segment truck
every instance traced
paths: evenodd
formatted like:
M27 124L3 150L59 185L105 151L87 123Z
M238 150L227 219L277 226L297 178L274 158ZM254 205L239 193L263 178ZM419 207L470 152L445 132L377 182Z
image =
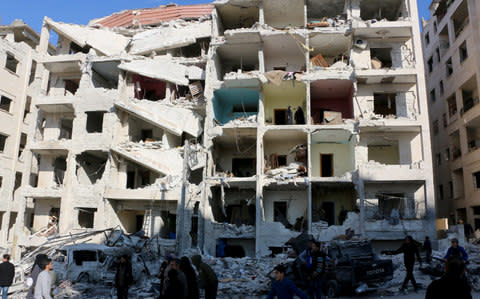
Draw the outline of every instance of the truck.
M330 298L335 298L343 294L354 292L358 294L376 290L387 286L392 279L394 270L392 260L386 259L380 259L375 253L370 241L365 240L359 241L350 241L334 241L329 244L326 256L326 264L324 276L324 288L323 292ZM286 276L293 281L299 288L307 288L305 276L302 273L301 266L302 262L298 258L293 262L287 264L287 269Z

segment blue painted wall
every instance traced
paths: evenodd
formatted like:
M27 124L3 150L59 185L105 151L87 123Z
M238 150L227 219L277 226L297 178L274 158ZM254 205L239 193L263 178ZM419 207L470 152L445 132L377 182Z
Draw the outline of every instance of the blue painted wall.
M256 115L258 114L259 92L255 90L243 88L238 88L236 89L219 89L214 92L213 105L215 119L223 125L236 118L247 116ZM242 105L251 107L254 106L257 112L233 112L234 105Z

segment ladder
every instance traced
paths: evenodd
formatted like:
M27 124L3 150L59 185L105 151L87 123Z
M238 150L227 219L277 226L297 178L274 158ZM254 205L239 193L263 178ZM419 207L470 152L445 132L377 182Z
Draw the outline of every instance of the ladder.
M145 232L145 236L151 237L151 231L152 213L152 209L147 209L149 210L146 210L144 215L143 224L142 230Z

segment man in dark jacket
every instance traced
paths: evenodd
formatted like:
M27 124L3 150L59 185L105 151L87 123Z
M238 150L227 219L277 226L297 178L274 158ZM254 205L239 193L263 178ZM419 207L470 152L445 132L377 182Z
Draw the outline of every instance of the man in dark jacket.
M285 278L285 274L286 268L282 265L277 265L274 270L275 280L272 284L272 287L266 299L273 299L275 296L279 299L293 299L295 294L302 299L309 299L302 291L297 288L293 282Z
M384 251L383 253L391 255L395 255L403 253L404 255L404 262L406 269L407 274L402 286L401 291L406 291L409 281L412 281L415 291L417 291L419 287L416 282L413 273L415 261L416 256L421 268L422 263L417 245L413 242L413 238L410 236L405 237L405 241L400 248L394 251Z
M297 110L296 111L294 116L295 120L295 123L299 125L304 124L305 124L305 118L303 110L301 106L298 106Z
M187 280L188 288L188 293L186 297L188 299L199 299L199 293L198 282L197 277L195 271L191 265L189 260L185 255L183 258L182 256L180 263L180 267L181 271L185 274Z
M302 269L305 273L308 283L308 294L310 297L310 299L320 299L322 296L323 274L325 273L325 261L326 257L325 253L320 250L320 242L312 241L309 248L308 248L300 255L300 259L304 262Z
M215 273L211 267L202 261L201 255L194 255L192 258L192 262L195 266L199 274L199 279L205 290L205 299L216 299L218 284L218 279Z
M126 256L122 256L120 259L120 263L117 270L115 277L115 286L117 289L117 299L128 299L128 290L133 281L132 266L128 261Z
M172 269L168 271L168 285L166 289L164 299L174 299L185 298L186 294L185 290L182 283L179 279L178 276L178 272L177 270L172 268Z
M428 287L425 299L449 298L462 299L471 299L471 289L464 277L465 273L465 264L459 259L454 257L450 257L446 263L445 270L446 274L441 278L432 282Z
M426 236L423 245L423 247L426 253L426 262L429 263L431 262L432 254L432 247L431 242L428 236Z
M180 259L174 258L176 259L171 260L170 265L171 269L176 270L177 274L176 273L177 278L181 285L181 287L184 291L184 295L182 296L177 296L177 299L185 299L188 294L188 284L187 279L185 274L180 268Z
M0 265L0 289L2 292L2 299L6 299L8 295L8 290L11 285L12 285L15 274L15 269L14 265L10 262L10 255L4 253L3 257L2 262Z

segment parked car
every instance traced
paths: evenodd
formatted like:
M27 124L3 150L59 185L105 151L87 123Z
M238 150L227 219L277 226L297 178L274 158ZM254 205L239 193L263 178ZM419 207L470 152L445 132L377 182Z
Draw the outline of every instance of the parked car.
M144 263L140 255L135 254L132 249L126 248L112 247L96 244L79 244L66 246L56 251L53 257L54 270L57 274L58 280L69 280L73 282L97 282L102 281L106 283L113 283L117 267L120 257L126 255L131 258L133 275L135 281L140 279L144 275L148 273Z

